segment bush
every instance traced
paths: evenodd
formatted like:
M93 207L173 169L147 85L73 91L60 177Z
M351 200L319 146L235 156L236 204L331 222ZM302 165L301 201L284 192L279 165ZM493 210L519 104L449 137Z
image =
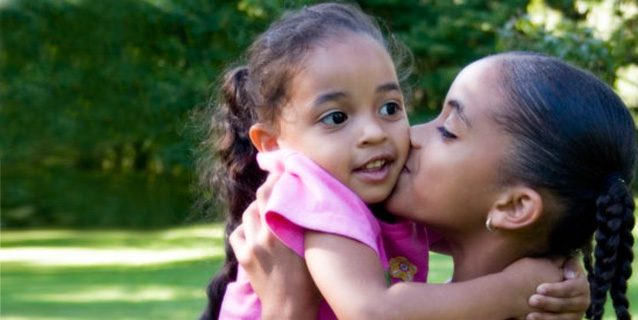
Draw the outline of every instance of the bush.
M0 116L2 164L2 227L55 226L88 227L155 227L184 222L193 211L193 152L199 144L188 115L206 104L215 88L214 81L227 66L241 59L242 52L269 23L288 9L307 5L308 1L263 2L254 0L228 1L192 0L171 1L127 0L94 1L82 0L24 0L1 2L0 7L0 71L3 76L0 86ZM463 66L480 57L503 50L522 49L541 51L569 60L594 72L613 84L619 68L638 63L637 17L625 17L609 39L600 39L580 23L586 15L576 10L572 2L552 1L547 2L565 14L564 23L552 32L535 25L526 14L529 1L432 1L414 0L400 1L360 0L362 9L381 20L393 34L411 48L415 57L411 99L413 119L422 120L437 112L454 77ZM204 195L212 199L214 195L205 190Z

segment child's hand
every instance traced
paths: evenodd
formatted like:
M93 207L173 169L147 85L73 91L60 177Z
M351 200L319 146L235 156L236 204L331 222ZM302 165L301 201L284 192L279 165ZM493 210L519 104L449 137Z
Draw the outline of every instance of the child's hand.
M316 318L318 308L321 297L309 274L304 260L281 242L271 233L259 211L260 207L264 207L273 185L278 177L270 177L257 193L257 200L250 205L243 214L243 222L230 236L229 240L239 263L249 275L252 288L260 299L262 306L262 319L285 319Z
M527 320L582 319L590 303L590 295L589 284L584 273L583 266L575 259L573 258L566 261L563 267L564 273L564 281L560 282L548 283L541 284L537 289L536 294L532 295L529 300L530 306L543 311L531 313L527 316Z
M505 268L502 273L504 277L503 280L509 282L509 297L513 298L509 302L511 309L509 316L517 319L521 319L533 312L538 312L542 310L531 307L528 302L531 296L535 294L538 286L544 283L557 282L563 280L563 271L561 268L565 260L560 261L543 258L521 258Z

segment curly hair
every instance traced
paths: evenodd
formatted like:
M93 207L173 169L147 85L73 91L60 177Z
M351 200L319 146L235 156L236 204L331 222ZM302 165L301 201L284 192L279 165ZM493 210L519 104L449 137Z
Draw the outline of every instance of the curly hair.
M337 3L325 3L307 7L285 15L273 24L253 42L247 52L248 63L225 72L218 95L207 108L209 127L207 135L201 146L198 169L201 185L208 190L215 190L222 201L227 204L225 219L225 242L226 258L225 263L209 284L207 291L209 302L200 319L217 319L227 284L237 278L237 261L228 242L228 236L241 222L242 213L255 198L255 191L265 181L266 173L259 168L256 161L256 148L250 143L249 132L251 125L257 122L274 124L289 96L291 80L303 66L304 59L312 49L328 40L342 37L346 32L370 37L382 45L393 59L398 70L403 70L398 76L400 80L405 80L409 74L413 56L402 43L393 38L387 41L375 20L353 5Z

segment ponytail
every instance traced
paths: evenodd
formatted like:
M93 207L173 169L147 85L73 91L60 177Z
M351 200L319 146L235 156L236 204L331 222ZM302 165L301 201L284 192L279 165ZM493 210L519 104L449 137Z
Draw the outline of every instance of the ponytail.
M634 240L631 232L635 224L634 211L634 201L629 189L618 175L613 175L608 179L607 188L604 194L599 197L596 203L598 210L596 217L598 228L595 236L596 244L594 251L594 264L592 269L591 262L591 254L586 254L585 263L588 270L591 289L591 304L586 316L601 320L608 291L612 299L617 319L630 319L628 300L626 296L627 282L632 272L631 264L633 259L632 247Z
M225 245L226 259L224 264L207 286L208 304L202 315L201 320L217 319L226 288L228 283L236 280L237 272L237 260L227 238L241 222L242 214L247 207L255 198L256 189L265 181L266 174L258 166L256 160L257 151L252 144L249 137L250 126L256 121L256 113L254 99L251 95L249 72L248 67L242 66L229 71L224 78L224 82L220 91L219 103L212 118L211 135L217 137L215 143L215 187L219 192L223 202L227 203L227 212L225 222Z
M536 53L512 52L500 54L502 80L500 84L506 107L493 116L503 130L509 133L515 145L505 167L504 180L524 184L551 194L558 204L554 210L546 210L556 219L547 224L549 235L542 254L568 256L582 251L591 289L591 305L588 311L588 318L601 319L607 295L611 296L618 319L628 319L627 281L631 274L634 216L634 201L629 186L634 178L637 151L636 126L629 110L612 88L590 73L554 58Z

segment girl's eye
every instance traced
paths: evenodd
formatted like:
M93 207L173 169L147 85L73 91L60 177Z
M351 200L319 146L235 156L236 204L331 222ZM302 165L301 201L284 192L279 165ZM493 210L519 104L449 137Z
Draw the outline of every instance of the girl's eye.
M395 102L389 102L380 107L380 111L379 111L381 115L389 116L394 115L399 112L400 108L399 104Z
M443 126L439 126L438 128L437 126L438 131L439 131L443 138L448 139L456 139L457 137L456 135L450 132Z
M338 125L344 123L348 118L348 117L344 112L338 111L333 111L322 117L320 120L323 124L330 125Z

